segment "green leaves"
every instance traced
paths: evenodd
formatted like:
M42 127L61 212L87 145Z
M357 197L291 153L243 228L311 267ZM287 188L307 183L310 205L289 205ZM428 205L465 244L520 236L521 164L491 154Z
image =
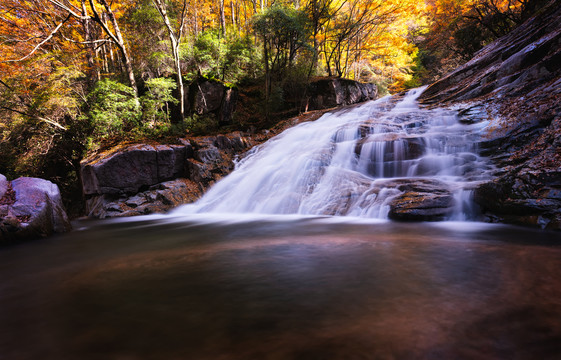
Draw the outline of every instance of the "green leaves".
M172 90L177 87L173 79L167 78L154 78L146 81L147 92L139 99L142 105L143 113L144 126L152 127L163 124L167 124L169 121L169 114L168 103L178 104L178 100L172 96Z
M123 84L107 79L105 79L98 82L94 90L89 94L88 98L90 105L89 117L94 129L94 136L102 139L119 135L126 131L128 131L139 125L139 121L141 116L140 105L132 88Z

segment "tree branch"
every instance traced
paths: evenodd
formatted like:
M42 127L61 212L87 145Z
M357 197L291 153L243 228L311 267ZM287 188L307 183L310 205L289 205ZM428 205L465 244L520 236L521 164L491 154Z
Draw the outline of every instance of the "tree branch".
M15 109L10 108L5 106L1 106L0 108L14 112L19 114L25 116L36 119L42 121L59 128L66 131L68 129L67 128L56 122L52 120L38 116L31 115L20 111Z
M49 36L42 41L27 55L19 59L16 59L6 60L3 62L17 62L22 61L28 58L36 52L40 47L51 39L62 26L64 23L70 19L71 15L69 14L49 35Z

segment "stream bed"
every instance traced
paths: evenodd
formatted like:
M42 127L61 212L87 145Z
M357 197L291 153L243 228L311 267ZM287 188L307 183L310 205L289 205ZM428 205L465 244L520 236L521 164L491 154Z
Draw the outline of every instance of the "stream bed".
M560 359L561 355L561 234L503 225L468 222L411 223L343 217L194 214L188 217L156 216L114 220L76 222L74 232L47 239L0 248L0 359L12 360L25 359L335 359Z

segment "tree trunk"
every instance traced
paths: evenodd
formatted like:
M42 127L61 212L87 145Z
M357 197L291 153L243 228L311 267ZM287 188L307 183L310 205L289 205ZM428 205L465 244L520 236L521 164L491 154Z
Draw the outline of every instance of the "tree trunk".
M181 28L177 36L172 27L168 17L165 3L161 0L153 0L153 3L160 14L168 31L174 62L176 74L176 80L179 93L180 122L184 122L185 114L184 88L183 81L181 71L179 53L179 46L181 38L182 33ZM181 23L183 23L184 19L181 19Z
M269 117L269 108L270 104L269 104L271 89L271 77L270 73L271 71L269 67L269 55L268 51L267 40L265 36L263 40L264 66L265 64L265 116L267 120Z
M232 25L235 32L237 30L236 17L236 8L233 0L230 1L231 9L231 15Z
M225 17L224 0L219 0L220 20L220 24L222 35L223 36L227 35L226 34L226 24Z
M86 45L87 49L86 54L86 58L88 66L87 75L87 84L90 89L94 84L94 79L99 81L100 77L100 73L95 60L96 56L96 50L95 45L93 42L93 38L90 20L87 16L87 12L86 7L85 0L82 0L81 3L82 10L82 14L83 18L81 20L82 26L84 33L84 38L87 43Z
M114 33L110 30L100 16L92 0L89 0L91 9L95 15L94 19L101 25L103 29L120 50L129 82L136 98L138 98L138 89L134 75L131 59L129 55L119 26L116 20L115 16L106 0L97 0L103 6L108 17L113 27Z

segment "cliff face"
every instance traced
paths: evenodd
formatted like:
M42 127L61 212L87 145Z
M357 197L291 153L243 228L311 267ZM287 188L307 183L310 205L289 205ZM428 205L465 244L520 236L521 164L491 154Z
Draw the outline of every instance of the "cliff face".
M485 141L480 144L482 152L493 160L498 169L495 180L480 185L475 192L475 199L489 220L539 226L543 228L561 229L561 2L553 1L537 15L506 36L484 48L469 62L426 89L420 100L427 106L461 105L490 121Z

